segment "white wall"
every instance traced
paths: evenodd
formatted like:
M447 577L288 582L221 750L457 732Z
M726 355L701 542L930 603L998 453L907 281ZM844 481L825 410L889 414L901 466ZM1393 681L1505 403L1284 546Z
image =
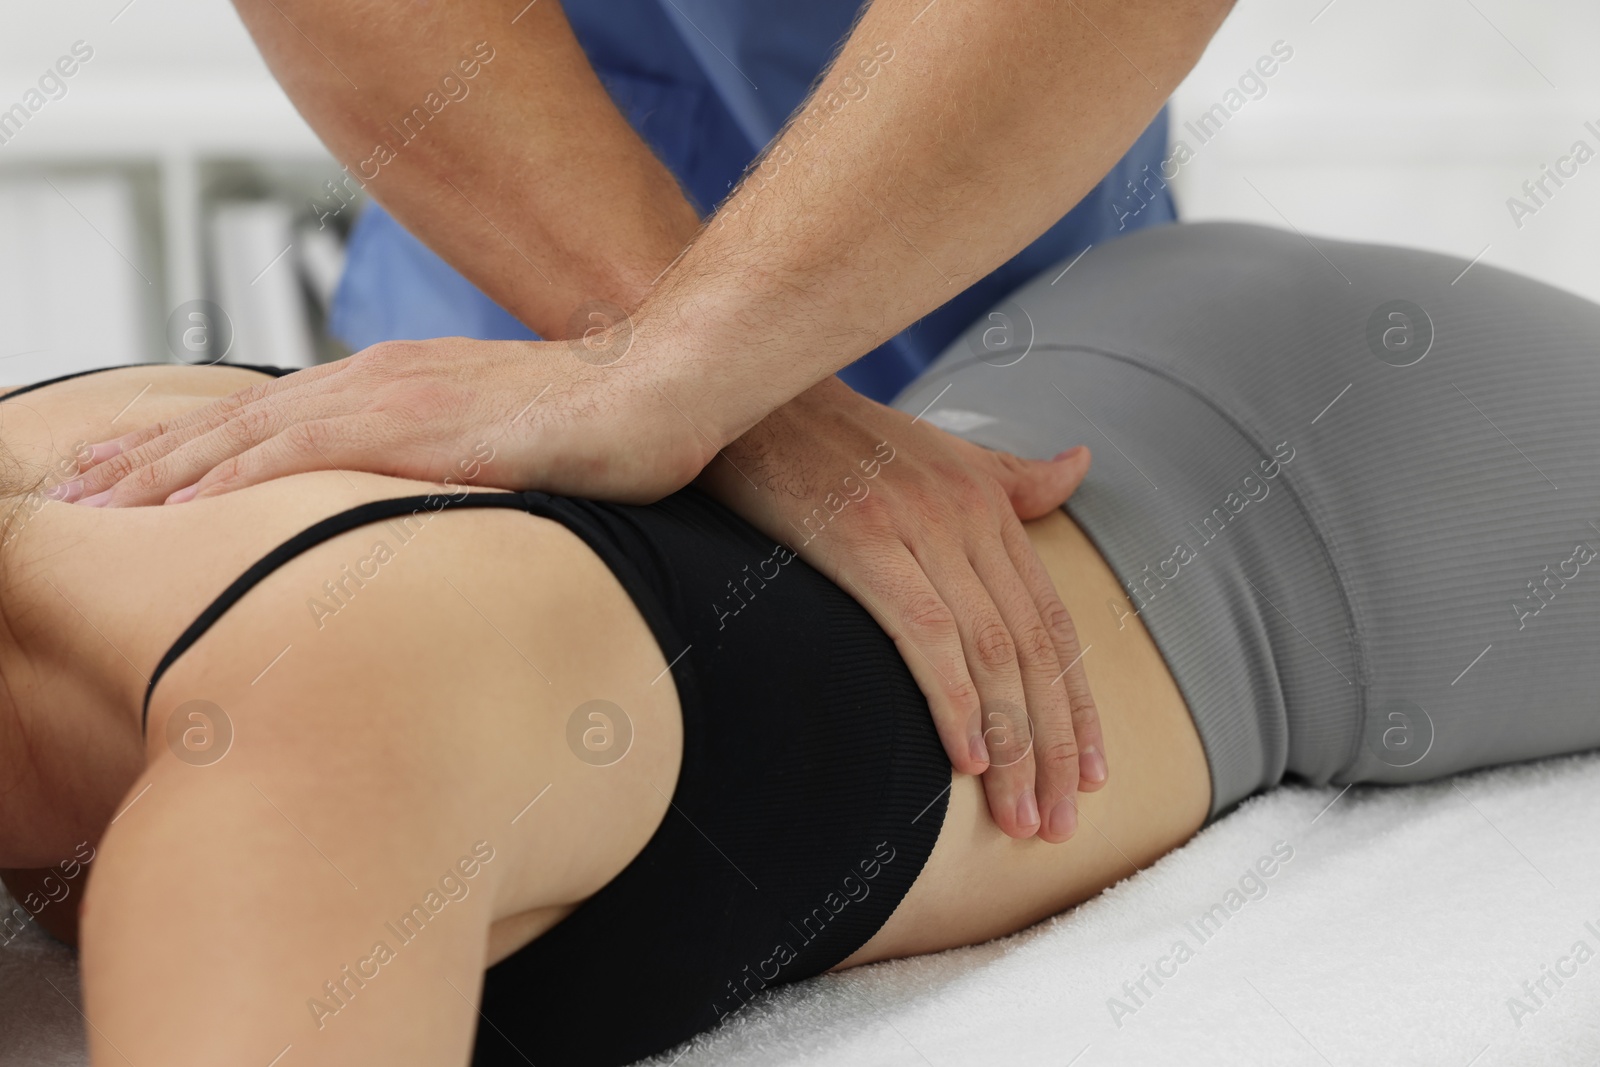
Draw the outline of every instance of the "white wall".
M208 165L238 159L266 165L292 161L306 173L339 170L278 88L228 0L54 0L8 5L0 38L0 120L19 102L33 109L19 129L0 128L0 219L27 220L0 230L0 383L19 383L110 363L173 358L165 323L188 300L214 295L207 279L205 244L209 223L203 194ZM39 80L74 51L78 69L61 84Z
M317 141L276 86L228 0L76 0L53 0L48 3L9 3L0 40L0 107L9 106L76 41L83 40L94 49L94 57L69 82L67 96L49 103L14 141L0 148L0 167L21 157L95 156L126 151L180 150L189 145L264 147L296 154L316 150Z
M1586 0L1333 0L1242 0L1172 103L1174 138L1188 135L1182 126L1218 101L1243 71L1281 39L1295 51L1268 82L1265 95L1240 107L1174 180L1181 214L1189 218L1236 218L1297 227L1308 234L1391 242L1449 252L1520 271L1600 300L1600 260L1593 247L1600 230L1600 157L1582 167L1517 227L1505 202L1581 138L1600 154L1600 135L1583 129L1588 119L1600 130L1600 70L1593 53L1600 36L1600 6Z
M1242 0L1172 104L1174 134L1211 105L1278 39L1295 49L1257 100L1249 100L1197 154L1174 181L1185 217L1251 219L1297 227L1310 235L1353 237L1429 247L1522 271L1600 299L1600 259L1589 246L1600 230L1600 158L1586 166L1518 229L1505 202L1581 136L1600 152L1600 138L1582 128L1585 118L1600 124L1600 67L1592 57L1600 32L1600 5L1582 0L1251 0ZM10 105L77 39L91 42L96 56L72 81L67 97L50 103L0 153L0 173L45 163L133 156L157 160L169 209L156 240L188 252L163 256L155 248L126 252L166 288L154 314L195 293L198 236L192 216L194 159L236 152L264 157L327 158L273 81L226 0L52 0L9 5L0 39L0 108Z

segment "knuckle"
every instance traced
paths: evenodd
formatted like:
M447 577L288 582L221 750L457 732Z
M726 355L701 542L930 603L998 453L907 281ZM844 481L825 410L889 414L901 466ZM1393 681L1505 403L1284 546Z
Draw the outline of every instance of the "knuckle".
M1002 467L1011 472L1021 474L1027 469L1026 461L1012 453L1005 451L999 451L994 454Z
M319 420L294 422L283 431L284 442L294 453L321 455L331 443L330 424Z
M854 519L857 524L872 530L886 530L890 528L892 520L891 507L882 494L870 492L853 503Z
M981 697L975 685L967 678L963 677L960 681L946 683L945 694L954 712L961 717L970 719L979 715L981 711Z
M218 464L207 476L208 489L218 489L225 492L244 475L245 465L242 456L235 455Z
M1082 724L1098 721L1098 708L1086 684L1075 684L1069 688L1068 696L1072 710L1072 717L1075 723Z
M973 649L980 663L991 671L1002 671L1016 664L1016 644L1010 632L996 614L980 621L973 632Z
M922 634L930 637L946 634L955 629L955 619L952 611L942 598L929 589L911 594L904 603L904 611L909 624Z
M264 386L252 385L246 389L218 398L206 409L209 414L217 418L223 426L229 421L238 417L265 393ZM164 423L162 429L164 433L166 428Z
M271 379L245 387L223 399L228 408L234 410L246 408L270 394L277 379Z
M266 407L254 407L246 406L236 410L220 427L230 444L237 448L249 448L271 434L272 416Z
M376 407L413 425L424 426L441 422L461 413L465 405L463 394L454 386L432 379L408 381L403 387L390 391Z
M93 475L99 476L95 484L109 485L123 480L133 473L143 460L145 451L141 449L122 453L107 459L93 469Z
M1054 640L1069 641L1075 638L1075 629L1069 611L1059 598L1051 597L1040 609L1041 622L1044 629Z
M1042 625L1026 627L1014 637L1019 657L1025 662L1040 665L1049 668L1054 668L1056 662L1055 651L1055 643L1049 631Z
M1014 518L1015 512L1012 502L1011 490L1008 486L993 478L983 480L984 503L991 513Z
M1063 778L1075 777L1079 753L1079 747L1074 736L1069 733L1063 736L1040 742L1035 748L1035 757L1037 762L1048 774L1057 775Z
M353 368L368 370L379 370L391 367L406 360L414 347L412 343L405 341L388 340L376 343L354 354L351 358Z
M132 471L125 480L130 485L135 489L144 492L152 492L163 487L166 479L166 464L158 462L141 466Z
M986 514L993 501L993 487L998 488L993 479L962 478L955 488L953 495L963 513L970 516Z

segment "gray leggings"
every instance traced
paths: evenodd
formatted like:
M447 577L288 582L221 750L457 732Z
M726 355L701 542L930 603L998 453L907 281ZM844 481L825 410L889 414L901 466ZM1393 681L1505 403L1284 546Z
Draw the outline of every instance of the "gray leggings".
M1313 783L1414 782L1486 765L1600 748L1600 305L1518 275L1434 253L1320 239L1253 225L1210 223L1153 228L1094 249L1065 274L1046 273L983 318L900 397L895 405L984 445L1042 457L1085 442L1095 453L1091 473L1066 507L1123 580L1125 595L1105 610L1139 615L1157 643L1193 713L1213 779L1211 819L1287 775Z

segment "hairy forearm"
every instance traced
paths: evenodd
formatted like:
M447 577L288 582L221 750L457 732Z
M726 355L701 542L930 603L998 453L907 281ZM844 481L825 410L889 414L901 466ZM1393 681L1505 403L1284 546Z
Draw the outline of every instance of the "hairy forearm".
M346 170L348 187L364 188L437 253L543 337L566 337L575 309L594 299L632 308L696 230L698 218L671 175L618 112L579 46L558 4L463 0L433 6L355 0L234 0L276 78Z
M1226 13L1226 0L1015 0L997 5L958 0L874 0L813 96L649 296L635 317L634 342L681 363L725 441L738 435L778 404L880 344L1016 254L1080 200L1130 146L1197 58Z

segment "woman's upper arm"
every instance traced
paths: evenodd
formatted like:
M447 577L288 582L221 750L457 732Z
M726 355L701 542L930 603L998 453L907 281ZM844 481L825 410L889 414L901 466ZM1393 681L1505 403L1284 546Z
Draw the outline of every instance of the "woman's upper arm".
M488 510L438 518L323 629L286 630L285 619L305 619L304 592L380 534L357 531L290 561L219 620L205 640L165 676L150 707L151 764L100 841L82 918L82 963L95 1064L269 1063L292 1044L283 1064L465 1064L470 1054L491 922L527 910L577 901L609 880L649 838L667 806L677 773L679 716L661 652L614 577L570 532L516 512ZM596 768L568 747L572 711L600 696L627 706L636 734L626 760ZM205 700L231 723L231 744L220 758L187 762L167 749L168 723L194 700ZM250 651L293 638L293 650L264 677Z
M137 798L102 841L82 921L85 1001L93 1063L194 1064L270 1062L292 1045L297 1064L462 1064L470 1054L493 890L495 842L430 818L425 807L396 796L396 816L407 821L416 837L376 862L350 846L362 835L383 830L370 824L372 808L343 803L342 788L266 774L218 775L172 760L161 760L135 789Z

